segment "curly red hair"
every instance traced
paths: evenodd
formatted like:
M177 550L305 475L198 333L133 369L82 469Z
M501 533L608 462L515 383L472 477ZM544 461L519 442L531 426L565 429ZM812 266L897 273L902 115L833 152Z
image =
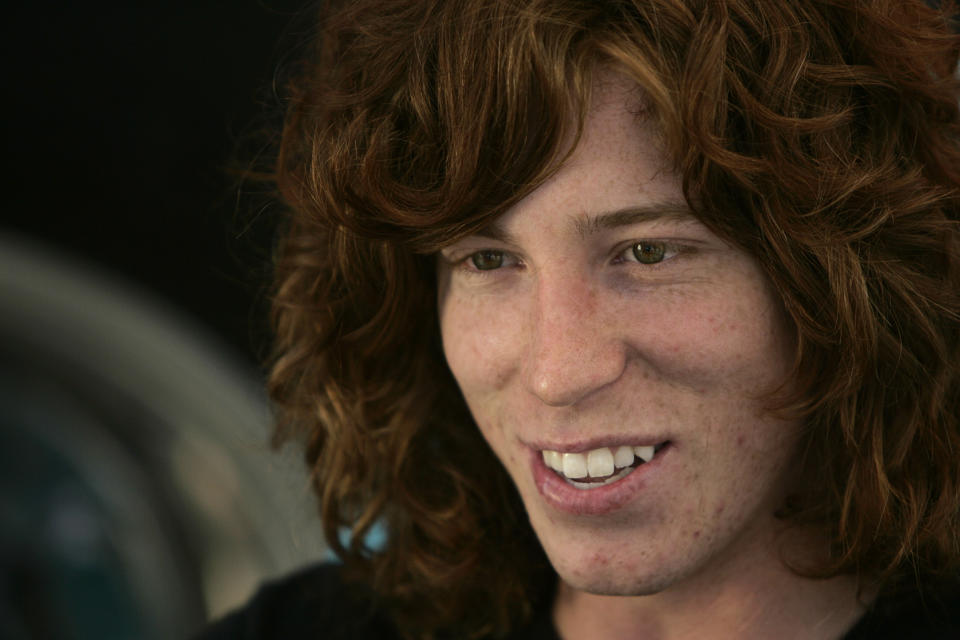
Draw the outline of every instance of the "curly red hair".
M833 542L829 563L802 570L824 576L848 573L891 579L916 572L955 571L960 563L960 132L955 71L960 41L951 31L951 9L915 1L579 0L343 0L324 5L315 44L291 81L275 178L290 215L277 253L274 316L277 339L269 386L277 408L277 441L303 439L329 543L351 570L373 585L411 636L452 628L464 635L506 631L549 591L553 578L509 479L480 436L445 363L438 337L434 252L487 224L543 182L564 161L565 142L582 127L593 74L600 66L616 68L643 88L694 212L712 230L754 256L778 291L796 333L795 394L775 409L805 419L806 491L783 507L787 522L821 527ZM384 548L367 549L364 535L379 521L389 532ZM340 543L341 527L351 529L350 543Z

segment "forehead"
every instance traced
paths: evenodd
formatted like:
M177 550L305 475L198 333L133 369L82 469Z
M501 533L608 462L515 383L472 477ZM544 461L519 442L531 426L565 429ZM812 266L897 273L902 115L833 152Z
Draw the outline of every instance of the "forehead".
M568 150L575 145L559 169L540 186L478 234L501 239L521 219L534 218L538 229L546 231L561 225L583 236L606 227L658 219L692 219L684 198L679 178L674 171L661 136L647 110L642 90L625 76L606 70L595 77L588 107L579 140L572 138L565 143Z

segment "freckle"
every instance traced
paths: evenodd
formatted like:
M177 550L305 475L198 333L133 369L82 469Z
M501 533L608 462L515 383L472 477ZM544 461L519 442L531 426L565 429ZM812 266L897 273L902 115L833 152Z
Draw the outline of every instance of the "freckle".
M741 447L744 446L745 442L745 436L741 435L738 435L736 439L736 444Z

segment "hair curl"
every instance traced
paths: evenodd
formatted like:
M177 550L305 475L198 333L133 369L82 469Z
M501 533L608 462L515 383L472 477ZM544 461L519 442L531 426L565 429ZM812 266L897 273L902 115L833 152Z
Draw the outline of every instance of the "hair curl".
M743 0L352 0L326 3L320 15L318 38L291 82L275 178L290 213L277 255L274 318L277 337L269 388L278 410L277 441L303 438L328 542L352 569L373 585L411 635L456 628L463 635L506 631L548 592L553 578L509 478L480 436L444 360L438 336L434 258L437 249L482 227L534 189L561 164L572 121L582 128L592 74L600 66L617 68L644 89L696 216L717 233L753 255L774 284L796 329L795 394L779 410L805 418L806 491L783 510L788 521L821 526L833 543L831 560L816 575L848 573L890 578L915 572L954 571L960 564L960 373L960 122L955 71L960 40L950 31L950 8L900 0L762 2ZM384 549L367 549L364 536L378 520L389 530ZM343 526L353 533L345 545L337 535Z

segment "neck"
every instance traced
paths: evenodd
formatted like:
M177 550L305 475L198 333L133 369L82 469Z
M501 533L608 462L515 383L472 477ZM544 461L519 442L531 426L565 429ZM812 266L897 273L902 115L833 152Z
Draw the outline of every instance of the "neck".
M554 604L553 615L556 628L564 640L585 640L627 637L645 640L671 640L688 639L709 640L765 638L796 639L837 639L850 629L863 614L869 598L861 599L856 578L843 576L825 580L804 578L790 571L774 552L766 558L755 557L750 567L730 568L726 575L711 574L709 579L691 578L655 594L639 596L612 596L592 594L572 588L561 580Z

